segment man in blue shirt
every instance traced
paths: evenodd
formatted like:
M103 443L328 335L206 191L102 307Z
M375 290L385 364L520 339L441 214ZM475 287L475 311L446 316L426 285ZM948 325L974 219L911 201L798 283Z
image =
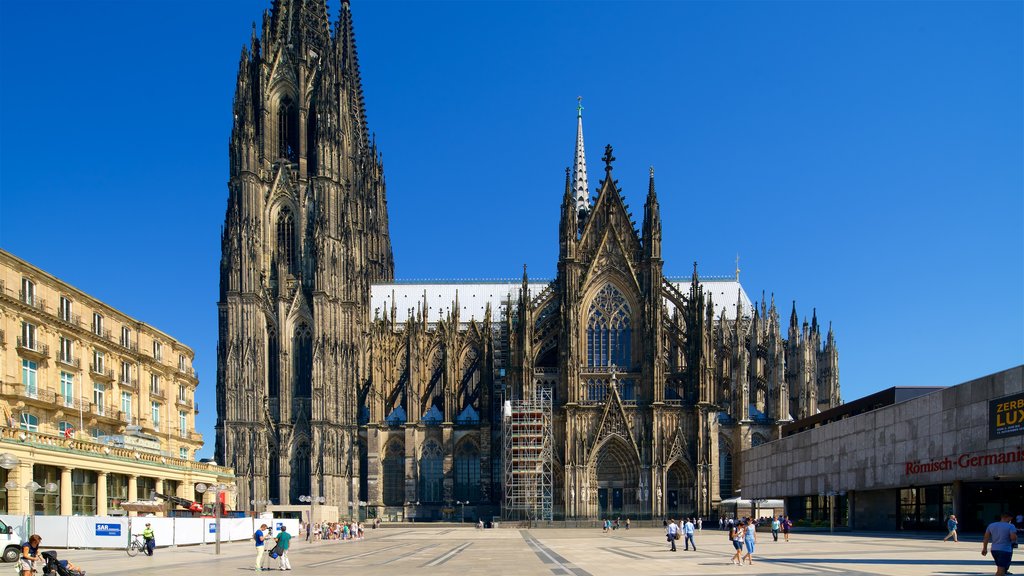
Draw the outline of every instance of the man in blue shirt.
M1012 551L1017 541L1016 529L1011 522L1012 514L1004 512L1001 516L1001 521L994 522L988 526L983 539L982 556L987 555L990 541L993 560L997 567L995 576L1005 576L1012 560Z
M688 518L685 523L683 528L685 541L685 550L688 551L691 544L693 546L693 550L696 551L697 549L694 539L694 530L695 526L692 520Z
M265 530L267 530L267 524L262 524L258 530L254 534L254 538L256 550L255 571L261 571L263 558L265 551Z

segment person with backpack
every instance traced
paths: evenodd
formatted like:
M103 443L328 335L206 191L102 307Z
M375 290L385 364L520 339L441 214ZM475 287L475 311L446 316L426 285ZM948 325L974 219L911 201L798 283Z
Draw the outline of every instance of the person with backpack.
M735 551L731 559L731 562L736 565L741 565L742 541L742 537L737 527L730 522L729 525L728 535L729 541L733 544Z
M287 555L290 544L291 535L287 531L286 526L281 526L277 538L277 544L274 549L279 553L280 570L290 570L292 569Z
M255 571L259 571L263 570L263 559L266 548L265 543L265 531L268 528L266 524L262 524L259 529L256 530L253 536L256 550Z

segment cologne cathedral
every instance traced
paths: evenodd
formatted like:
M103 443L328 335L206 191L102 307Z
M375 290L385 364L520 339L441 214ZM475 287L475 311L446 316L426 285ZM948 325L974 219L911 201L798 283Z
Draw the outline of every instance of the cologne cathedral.
M544 398L543 463L547 519L717 515L721 502L735 496L742 449L779 437L780 425L840 404L838 353L831 326L824 335L816 317L800 322L795 303L785 326L773 298L753 303L735 276L700 276L695 262L688 278L665 277L661 249L661 215L651 168L640 227L636 226L615 178L613 149L606 146L600 183L590 189L584 148L582 108L578 106L574 166L566 171L563 191L553 195L552 210L560 201L558 275L552 280L499 281L401 282L394 279L382 161L367 127L350 5L344 0L332 26L324 0L275 0L240 58L233 108L227 209L222 237L217 390L217 461L235 469L240 501L297 504L308 495L348 511L395 520L514 518L516 472L509 465L524 452L509 443L516 407Z

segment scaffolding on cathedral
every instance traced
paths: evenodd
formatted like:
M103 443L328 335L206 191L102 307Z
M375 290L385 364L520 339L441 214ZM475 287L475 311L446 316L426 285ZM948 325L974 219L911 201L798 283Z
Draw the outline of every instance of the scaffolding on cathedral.
M530 520L551 521L553 513L552 431L552 397L550 389L541 387L530 399L511 401L506 401L503 414L504 466L504 517L508 520Z

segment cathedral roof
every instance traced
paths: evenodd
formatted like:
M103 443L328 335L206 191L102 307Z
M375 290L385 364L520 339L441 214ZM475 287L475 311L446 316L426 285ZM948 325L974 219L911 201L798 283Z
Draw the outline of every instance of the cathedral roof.
M417 307L426 299L428 323L434 323L443 318L447 318L457 298L460 309L460 321L465 323L471 320L482 321L489 303L492 321L497 322L503 317L504 307L510 302L515 305L518 301L521 281L517 279L498 279L494 280L472 279L468 280L444 280L398 281L371 285L370 319L381 316L390 311L394 300L397 322L404 322L416 314ZM724 308L727 319L735 319L737 290L747 313L752 309L752 304L741 284L732 277L725 278L709 277L700 281L706 293L712 297L716 318ZM536 297L550 284L550 280L534 280L529 283L530 295ZM672 278L666 280L684 293L689 291L690 278ZM665 303L671 313L674 307L667 299Z

